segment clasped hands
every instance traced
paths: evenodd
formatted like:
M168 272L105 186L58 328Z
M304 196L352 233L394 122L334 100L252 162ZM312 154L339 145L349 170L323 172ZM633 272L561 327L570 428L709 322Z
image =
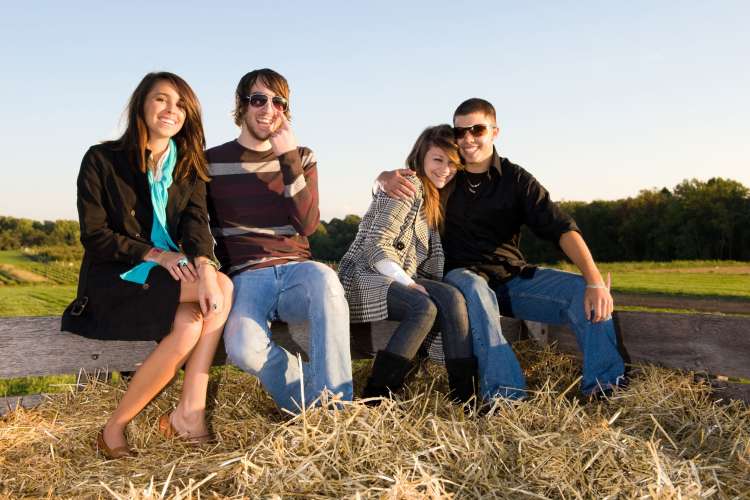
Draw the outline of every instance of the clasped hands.
M157 248L153 248L145 255L144 260L153 262L165 268L175 280L183 280L189 282L195 282L198 278L198 273L195 267L185 255L180 252L165 251Z
M218 285L216 277L216 269L210 264L199 264L200 273L185 255L179 252L164 251L153 247L145 256L143 260L154 262L166 269L175 280L191 283L198 281L198 303L204 316L209 316L222 311L224 307L224 298Z

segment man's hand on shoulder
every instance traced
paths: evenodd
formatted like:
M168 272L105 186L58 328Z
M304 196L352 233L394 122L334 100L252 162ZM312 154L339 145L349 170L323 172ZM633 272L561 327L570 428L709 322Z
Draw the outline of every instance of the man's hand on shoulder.
M291 126L284 113L280 113L280 122L278 128L270 135L269 139L275 156L277 157L294 150L298 147L296 138L291 128Z
M613 300L610 292L611 286L611 274L607 272L607 282L599 284L588 284L584 296L584 309L586 313L586 318L594 323L606 320L610 318L614 309Z
M410 200L416 193L416 189L412 182L406 176L414 176L415 172L407 168L397 170L382 172L376 179L377 186L391 198L402 200Z

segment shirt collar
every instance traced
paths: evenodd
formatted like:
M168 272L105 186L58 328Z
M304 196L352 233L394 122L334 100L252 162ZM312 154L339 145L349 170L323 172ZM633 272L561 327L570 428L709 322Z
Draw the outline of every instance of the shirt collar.
M160 183L163 172L163 167L166 159L170 152L172 148L172 141L169 141L167 149L163 153L157 162L155 166L155 170L152 174L155 181ZM151 151L147 149L147 163L151 162Z
M493 157L491 165L497 171L500 176L502 176L502 166L503 158L499 156L495 147L493 145Z

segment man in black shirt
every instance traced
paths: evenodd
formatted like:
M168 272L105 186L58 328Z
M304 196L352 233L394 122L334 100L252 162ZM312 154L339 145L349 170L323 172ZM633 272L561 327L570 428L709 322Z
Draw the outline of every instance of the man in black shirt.
M501 333L499 314L551 324L568 324L574 331L583 354L583 375L581 391L588 395L606 392L623 381L624 363L618 351L612 318L613 302L609 289L609 282L605 283L575 222L552 202L546 189L529 173L497 154L493 144L499 133L494 107L486 100L474 98L462 103L453 114L454 132L466 167L441 193L445 209L445 226L442 242L446 257L445 281L458 287L466 297L476 358L479 366L480 391L483 397L522 397L525 393L525 379L514 353ZM520 227L525 223L536 235L557 245L579 269L582 275L532 266L526 263L519 249ZM410 196L410 182L402 182L404 171L384 172L379 178L381 186L389 195L396 197Z

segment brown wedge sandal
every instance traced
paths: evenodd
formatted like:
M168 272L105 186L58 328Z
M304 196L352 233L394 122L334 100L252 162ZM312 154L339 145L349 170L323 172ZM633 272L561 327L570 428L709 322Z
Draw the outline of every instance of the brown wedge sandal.
M103 429L98 434L96 440L96 449L100 452L107 458L112 460L117 459L137 456L136 452L127 446L125 446L110 448L105 441L103 435Z
M214 440L212 434L208 433L198 436L188 436L180 435L171 422L170 417L170 413L164 413L158 420L158 432L168 440L177 439L187 444L197 446L213 442Z

